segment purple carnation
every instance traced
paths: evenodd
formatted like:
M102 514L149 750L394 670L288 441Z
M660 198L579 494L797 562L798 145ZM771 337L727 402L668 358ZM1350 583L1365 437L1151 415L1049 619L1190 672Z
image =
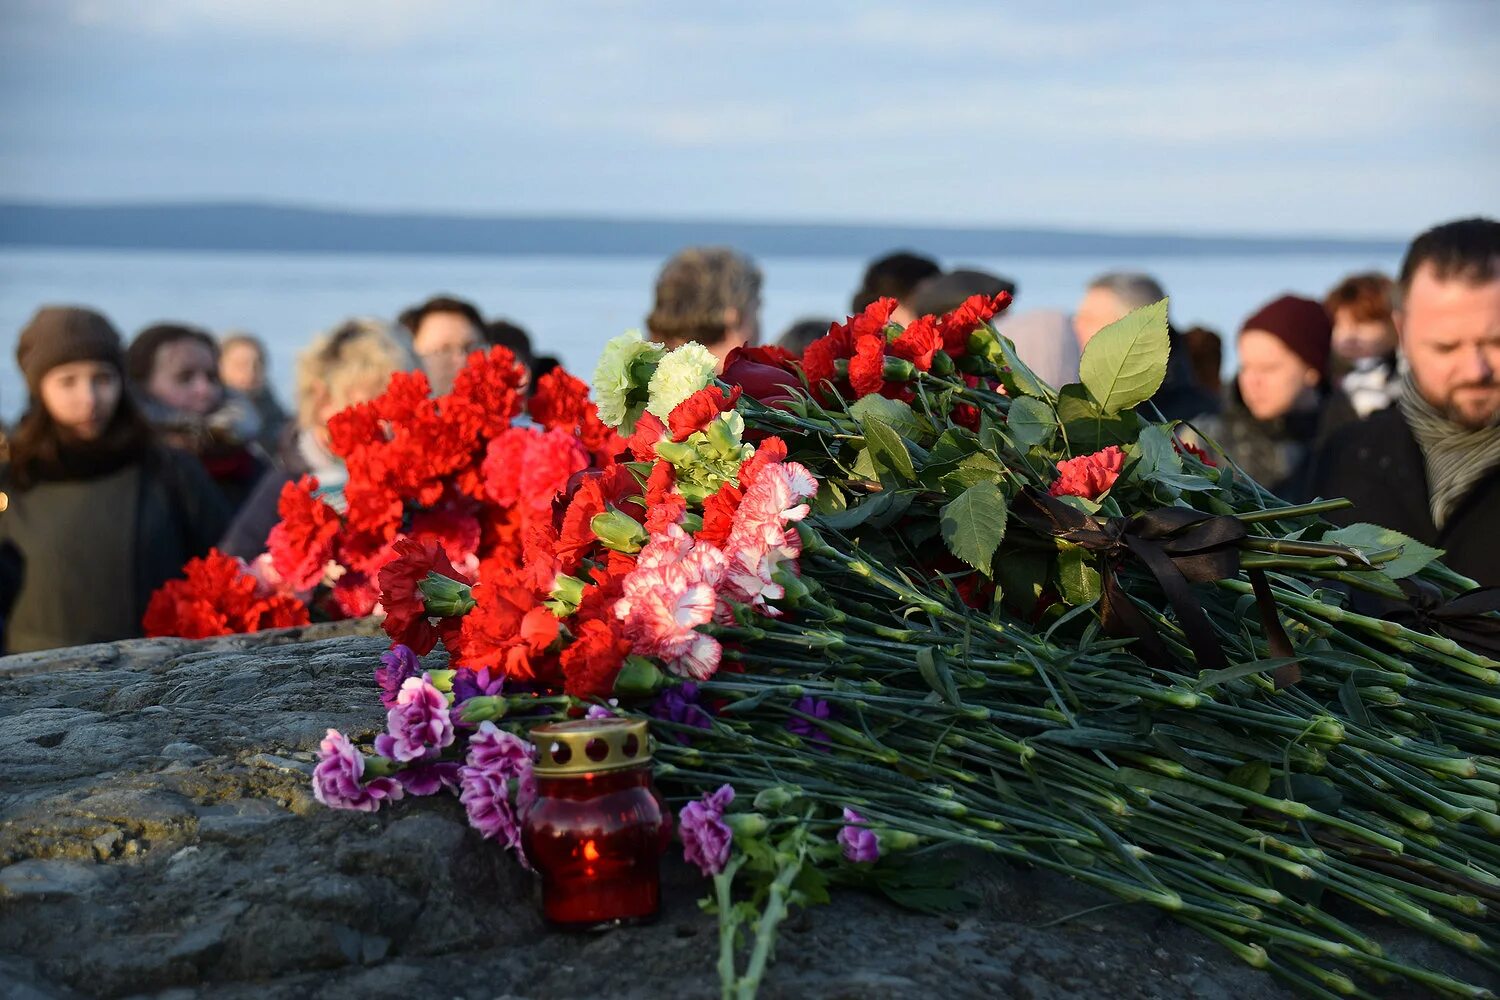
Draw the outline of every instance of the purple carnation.
M723 812L736 795L732 786L725 784L713 793L705 794L701 800L687 804L680 813L680 834L684 847L684 860L697 865L705 876L716 875L723 870L728 860L732 841L732 831L723 820Z
M854 810L846 807L842 810L845 824L856 824L843 826L837 836L837 841L841 845L845 859L855 863L876 861L880 856L880 849L878 837L875 831L868 828L866 819Z
M787 730L815 743L826 745L830 743L830 736L813 722L799 715L791 715L786 723ZM792 704L792 710L820 720L825 720L831 718L832 710L830 704L824 700L817 699L809 695L805 695Z
M606 705L596 703L589 706L585 714L585 718L591 720L610 719L616 717L615 713Z
M502 693L504 677L498 670L493 672L486 666L478 671L467 668L460 668L455 672L452 685L453 702L455 706L474 697L485 696L496 696Z
M412 796L430 796L446 788L455 789L459 784L460 763L455 761L422 761L410 765L396 773L395 777Z
M469 768L485 771L501 779L517 777L530 772L533 759L533 748L530 743L486 721L480 725L479 730L470 738L466 763Z
M387 712L387 733L376 737L375 750L381 755L403 763L435 757L441 749L454 743L455 734L446 697L431 684L430 676L424 673L419 677L409 677L403 683L395 705Z
M381 655L382 667L376 669L375 676L381 691L381 701L388 710L395 706L403 684L409 678L418 676L422 673L420 659L408 646L397 644Z
M698 702L698 684L690 681L663 691L651 706L650 713L660 719L701 729L712 728L712 717ZM685 733L669 731L663 737L685 745L692 745L692 737Z
M313 787L316 800L330 808L375 812L384 800L395 800L403 797L404 789L400 783L389 777L374 778L367 782L363 781L365 762L363 756L344 735L330 728L320 745L321 757L313 772Z
M517 813L510 800L509 781L491 772L464 766L461 770L462 775L460 796L470 823L486 839L498 839L506 846L519 849L521 841L520 825Z

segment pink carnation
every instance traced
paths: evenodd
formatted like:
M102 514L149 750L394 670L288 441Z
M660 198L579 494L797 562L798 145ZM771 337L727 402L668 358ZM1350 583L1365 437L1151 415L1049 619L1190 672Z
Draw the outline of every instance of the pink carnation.
M404 793L402 785L393 778L381 777L365 782L363 778L365 763L363 756L344 735L330 728L320 745L320 759L314 770L312 783L316 800L329 808L375 812L383 801L401 799Z
M810 508L804 501L817 493L817 481L803 465L789 462L770 464L759 470L738 506L724 550L729 557L723 588L724 596L752 607L766 616L777 617L781 612L769 603L784 596L784 588L773 581L773 575L782 563L791 563L795 573L795 562L801 551L800 535L789 525L806 517Z
M402 763L434 757L443 748L453 744L455 735L445 695L434 687L428 674L424 673L419 677L409 677L402 684L395 705L390 708L387 715L388 732L377 737L375 743L376 753Z
M877 861L880 855L879 841L876 832L868 828L868 821L855 810L845 807L842 813L846 825L841 828L837 838L846 859L851 862L859 863Z
M694 545L680 526L674 524L653 537L641 553L636 566L622 583L622 596L614 605L615 616L622 622L622 635L631 642L633 653L659 658L670 671L700 680L709 677L717 670L722 651L716 639L698 632L696 627L712 622L718 602L717 589L728 562L726 555L711 545Z

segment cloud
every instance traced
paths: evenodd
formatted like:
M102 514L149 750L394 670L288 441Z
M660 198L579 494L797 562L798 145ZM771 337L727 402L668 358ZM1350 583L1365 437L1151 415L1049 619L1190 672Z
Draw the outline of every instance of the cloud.
M405 44L416 38L449 32L481 10L475 0L306 0L302 3L279 0L73 0L67 6L68 15L75 24L89 28L116 28L163 36L185 38L204 32L381 47Z

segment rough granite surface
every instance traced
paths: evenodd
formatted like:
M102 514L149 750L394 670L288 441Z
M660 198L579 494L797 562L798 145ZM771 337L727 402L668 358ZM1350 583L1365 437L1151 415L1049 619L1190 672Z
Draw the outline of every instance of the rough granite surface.
M654 924L583 936L548 931L537 913L530 875L467 827L452 796L404 801L373 815L324 810L312 798L308 779L318 742L330 725L361 739L377 732L384 719L370 675L385 642L370 635L334 635L316 628L208 641L141 640L0 658L0 997L320 998L681 998L717 996L715 918L696 906L707 883L674 857L664 869L664 912ZM853 890L788 922L761 995L776 998L1081 997L1254 999L1287 996L1278 982L1150 907L1126 905L1067 879L975 857L969 877L983 904L957 918L922 916Z

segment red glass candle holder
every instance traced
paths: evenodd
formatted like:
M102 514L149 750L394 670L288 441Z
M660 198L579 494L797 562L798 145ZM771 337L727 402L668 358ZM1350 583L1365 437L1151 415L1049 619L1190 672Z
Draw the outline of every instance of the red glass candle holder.
M543 914L550 923L573 930L649 920L658 913L660 898L659 861L671 835L671 819L652 783L647 724L644 720L602 719L546 724L532 730L531 737L539 752L535 770L538 796L524 818L522 846L541 878Z

